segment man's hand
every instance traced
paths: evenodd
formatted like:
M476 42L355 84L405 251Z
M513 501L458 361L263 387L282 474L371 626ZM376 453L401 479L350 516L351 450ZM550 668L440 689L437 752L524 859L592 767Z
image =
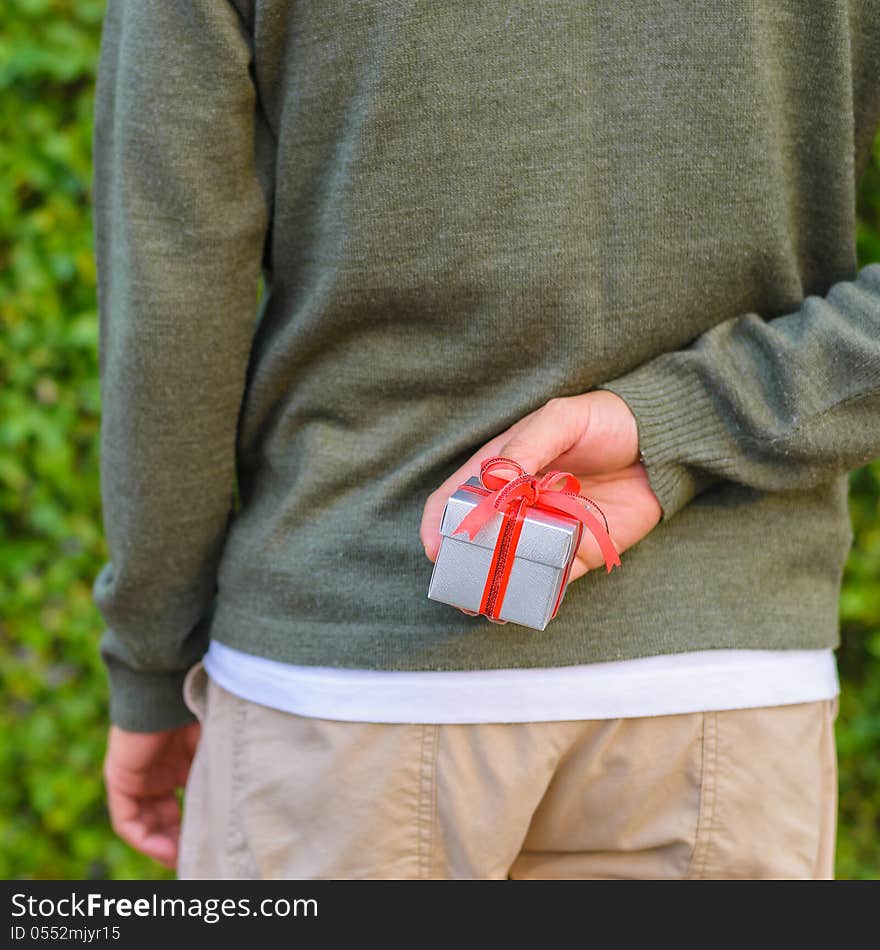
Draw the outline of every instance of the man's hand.
M478 475L481 461L492 456L504 456L519 462L528 473L538 475L552 469L571 472L581 481L581 493L595 501L606 515L612 542L619 553L636 544L658 524L662 512L659 502L649 486L645 467L640 463L636 420L625 401L610 391L596 390L578 396L554 398L488 442L428 497L419 533L428 558L434 562L440 545L439 525L447 499L467 477ZM591 569L605 565L598 544L589 531L585 532L568 581L573 581Z
M195 722L177 728L153 733L134 733L111 725L104 765L104 776L113 830L127 843L170 869L176 868L181 814L175 791L179 787L184 787L200 736L200 724Z

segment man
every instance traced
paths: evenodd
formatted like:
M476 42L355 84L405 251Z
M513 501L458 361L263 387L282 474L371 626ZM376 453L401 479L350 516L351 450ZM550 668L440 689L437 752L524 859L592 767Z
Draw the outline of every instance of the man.
M520 877L832 877L834 848L837 601L850 541L847 472L880 456L880 265L855 267L853 199L880 121L880 6L877 2L725 5L586 2L302 4L283 0L110 0L104 27L96 102L94 186L103 386L102 485L110 559L94 582L112 695L106 778L112 823L121 837L185 877L489 878ZM586 534L560 611L544 631L465 614L425 597L444 503L492 455L514 458L528 472L571 471L604 512L622 565L606 574L594 538ZM173 790L187 782L183 827Z

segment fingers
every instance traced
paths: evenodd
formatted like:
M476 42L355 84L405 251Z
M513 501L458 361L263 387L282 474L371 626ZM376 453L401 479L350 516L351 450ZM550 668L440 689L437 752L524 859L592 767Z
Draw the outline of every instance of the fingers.
M580 440L589 422L588 402L564 397L551 399L538 411L502 445L499 454L513 459L521 464L527 473L539 474Z
M459 607L457 609L466 615L475 617L480 615L478 611L475 611ZM483 615L489 622L502 625L508 623L508 621L494 618Z
M488 442L470 457L467 462L446 479L426 500L420 527L420 536L426 555L431 561L435 561L440 544L439 530L444 508L449 497L464 482L470 477L478 475L481 464L484 460L500 454L501 447L511 438L517 427L526 423L530 416L523 419Z
M174 793L148 798L141 798L124 791L112 784L107 784L108 809L113 830L123 840L134 848L170 869L176 866L180 828L180 808Z
M419 537L425 550L425 555L429 561L437 561L437 553L440 549L440 523L443 518L443 511L449 498L462 482L466 482L471 476L480 474L480 465L484 459L501 454L498 450L508 436L508 432L503 432L476 452L441 485L428 495L422 515L422 522L419 528Z
M598 542L590 532L585 532L571 573L571 580L576 579L584 573L601 568L604 572L606 568L605 556ZM610 532L609 537L612 546L619 556L622 552L622 547Z
M197 722L155 733L132 733L111 725L103 769L109 815L113 829L120 838L137 850L172 870L176 865L181 815L176 789L185 786L201 733L201 725Z

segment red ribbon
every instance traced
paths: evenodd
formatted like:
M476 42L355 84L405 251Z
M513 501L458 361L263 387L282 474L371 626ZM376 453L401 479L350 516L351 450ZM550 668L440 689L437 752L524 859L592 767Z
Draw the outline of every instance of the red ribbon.
M607 520L598 505L586 496L579 494L581 486L579 480L569 472L551 470L540 478L527 474L520 464L510 458L494 457L482 461L479 478L487 493L460 523L453 535L465 532L471 539L499 511L505 517L498 535L480 611L497 618L500 611L523 521L529 508L563 512L575 519L592 533L601 549L608 572L621 561L608 532ZM518 473L515 477L506 479L491 472L499 468L512 470ZM602 516L604 526L582 503L594 506ZM564 478L564 487L555 491L550 487Z

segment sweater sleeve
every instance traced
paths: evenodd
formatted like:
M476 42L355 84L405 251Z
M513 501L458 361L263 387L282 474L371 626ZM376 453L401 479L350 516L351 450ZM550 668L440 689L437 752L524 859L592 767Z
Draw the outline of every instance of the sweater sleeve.
M612 391L626 401L636 418L643 463L651 486L662 507L663 520L669 520L702 491L724 479L765 491L805 490L880 457L880 263L864 266L852 279L835 282L824 296L810 295L793 311L769 320L753 312L732 317L706 331L681 350L665 353L596 388Z
M272 202L257 159L257 100L252 75L252 43L236 7L226 0L109 0L103 26L96 88L92 186L99 317L99 359L102 404L100 470L104 528L109 556L93 583L93 597L106 625L99 645L110 683L110 719L119 727L148 733L194 720L180 693L185 672L205 651L219 559L234 499L236 430L257 313L257 291Z

